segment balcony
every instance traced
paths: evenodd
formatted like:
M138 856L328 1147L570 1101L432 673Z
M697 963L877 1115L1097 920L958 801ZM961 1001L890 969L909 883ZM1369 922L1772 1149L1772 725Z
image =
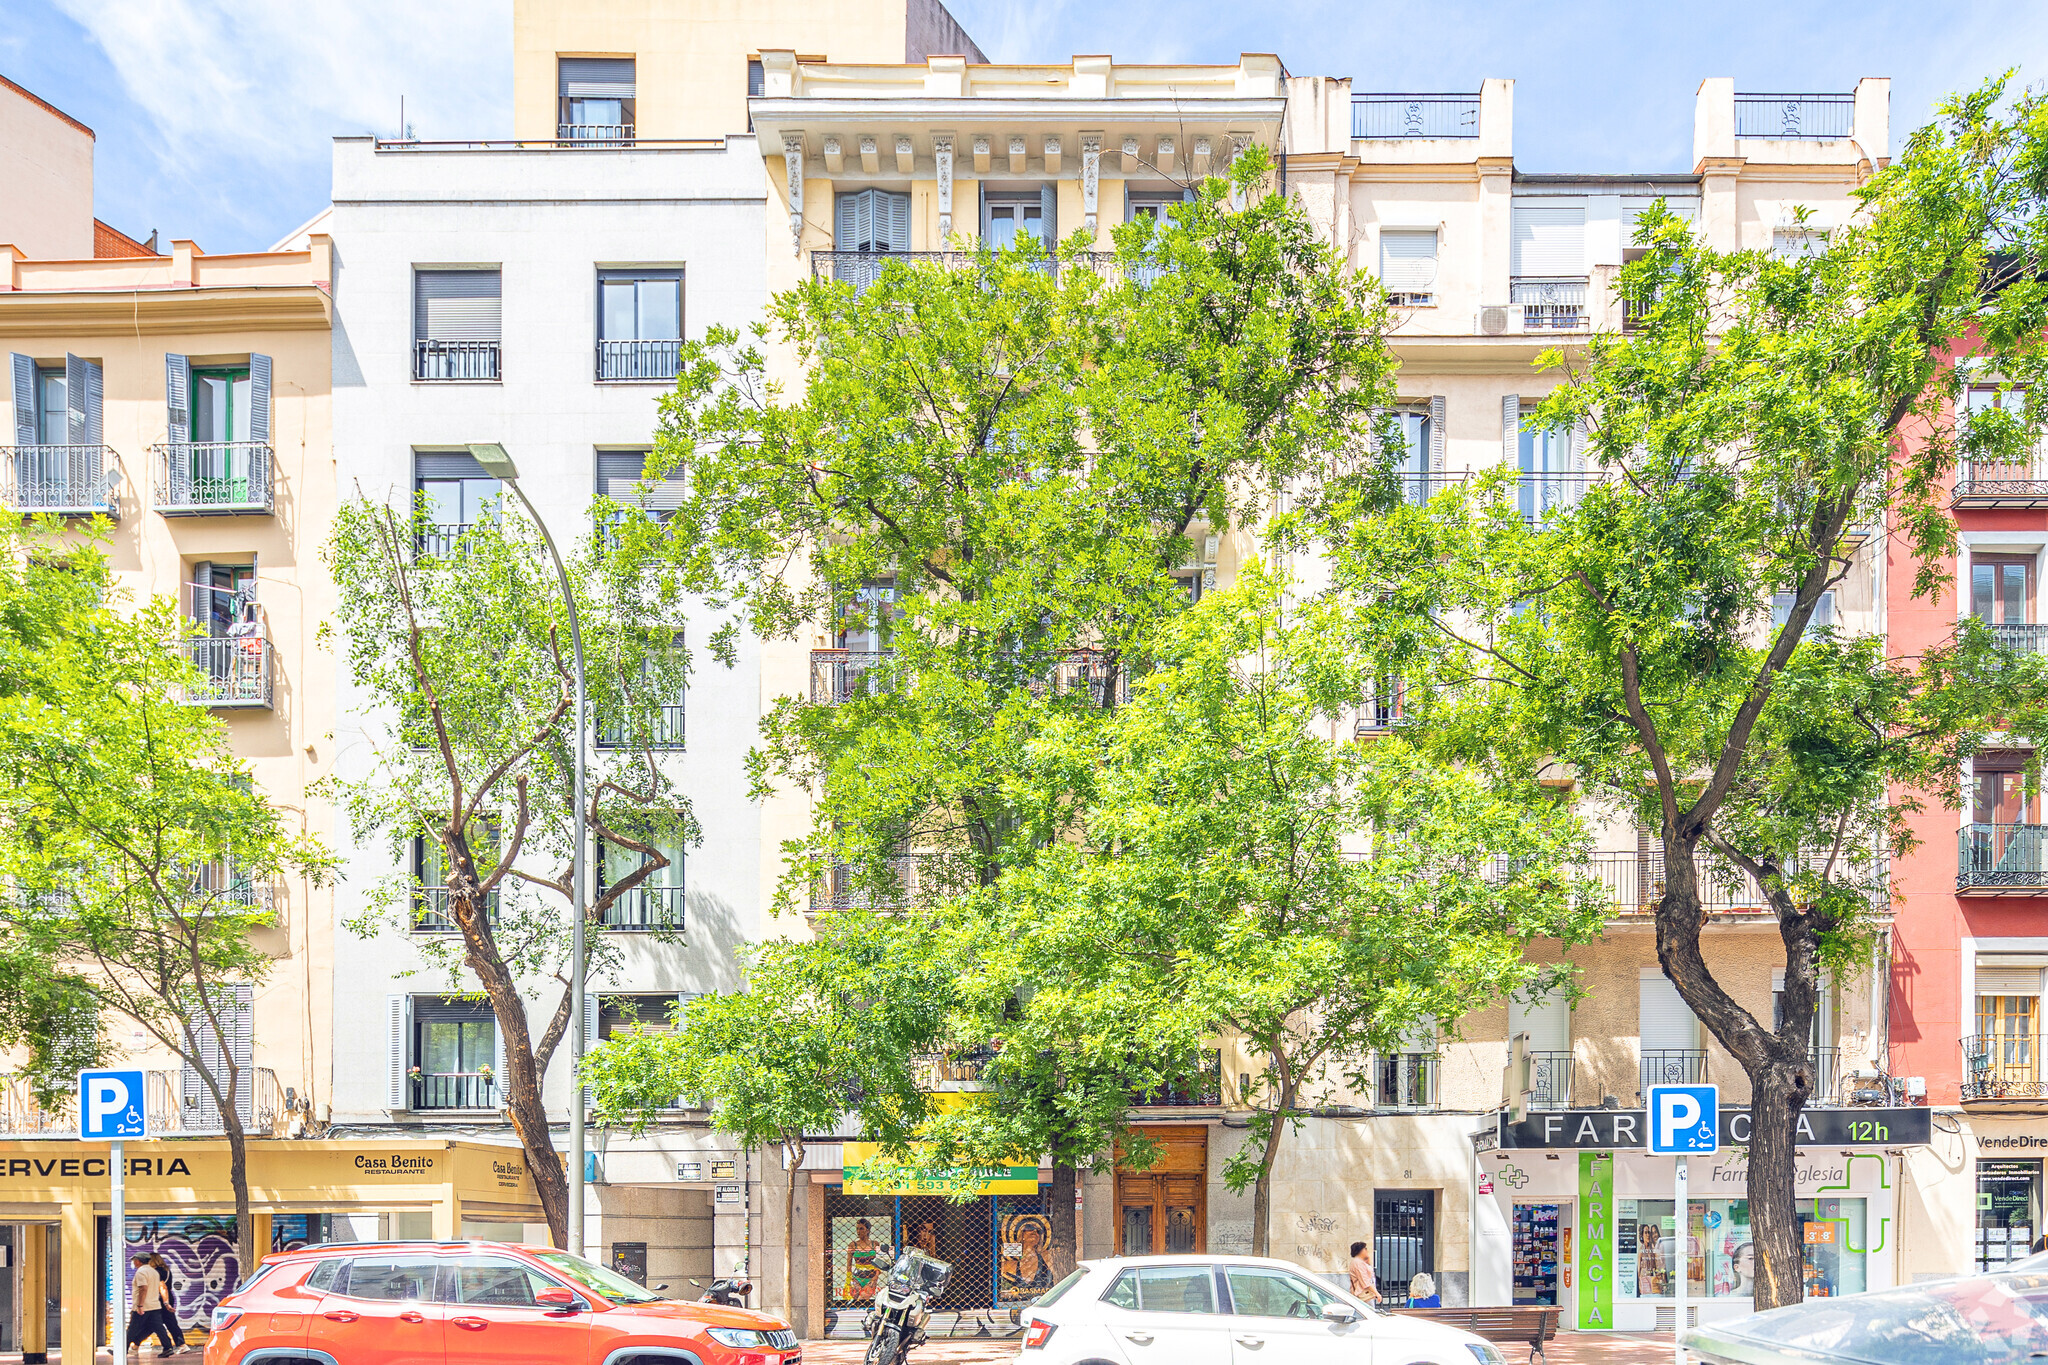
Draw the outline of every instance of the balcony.
M1368 697L1360 707L1354 727L1354 739L1365 739L1391 733L1411 720L1405 709L1402 698L1397 691L1385 697Z
M1469 480L1469 474L1463 471L1423 470L1395 470L1393 476L1398 484L1401 503L1415 507L1425 504L1437 495L1455 487L1461 487Z
M2038 1035L2002 1034L1965 1037L1961 1041L1964 1065L1960 1096L1964 1103L1991 1101L2040 1101L2048 1098L2041 1061L2045 1039Z
M1611 916L1622 921L1652 919L1667 886L1662 854L1660 850L1646 853L1601 853L1592 855L1576 871L1599 881L1607 897ZM1702 909L1710 919L1775 918L1777 913L1760 887L1744 873L1703 859L1699 864L1699 891Z
M681 339L635 340L601 340L596 343L596 379L606 382L673 381L679 372Z
M1509 303L1520 307L1523 332L1577 331L1589 328L1588 281L1586 277L1525 277L1511 277Z
M2024 823L1971 823L1960 829L1957 883L1958 896L2048 896L2048 824Z
M1839 1047L1815 1047L1809 1047L1808 1064L1812 1074L1809 1104L1822 1107L1833 1107L1839 1104L1839 1090L1843 1080L1842 1051Z
M1530 1051L1528 1055L1531 1075L1530 1108L1539 1110L1563 1110L1571 1107L1575 1057L1571 1051Z
M415 934L452 934L461 932L449 913L449 890L445 887L415 887L411 929ZM495 927L499 917L499 897L495 891L486 896L486 916L489 923Z
M1523 472L1517 475L1517 504L1524 520L1532 525L1541 525L1554 515L1575 508L1583 499L1586 489L1601 481L1603 474L1590 472Z
M1698 1049L1658 1049L1642 1051L1639 1063L1639 1086L1645 1095L1651 1086L1666 1085L1703 1084L1706 1076L1706 1052Z
M1094 650L1080 650L1060 659L1043 679L1027 683L1027 688L1036 695L1083 696L1090 707L1101 708L1112 694L1117 705L1129 702L1129 672L1117 666L1111 678L1112 667L1106 655Z
M1735 134L1738 139L1840 140L1854 136L1855 98L1853 94L1786 94L1738 93L1734 96Z
M462 537L471 529L472 523L421 523L415 525L415 553L417 557L448 558L456 552Z
M1965 461L1958 464L1951 506L1974 508L2048 508L2048 447L2036 448L2029 459L2007 462Z
M75 1103L68 1097L55 1108L44 1108L36 1100L26 1076L12 1075L0 1079L0 1137L57 1137L76 1138L79 1131Z
M1986 623L1995 643L2002 649L2015 653L2028 654L2048 654L2048 625L2037 623Z
M1436 139L1473 139L1479 137L1480 95L1380 93L1353 94L1352 99L1352 138L1366 140Z
M836 862L824 873L814 879L810 897L810 914L834 911L866 910L885 911L900 909L917 896L922 880L923 856L904 855L887 860L892 884L879 890L856 879L854 867Z
M270 708L273 704L274 649L266 638L252 634L243 636L190 638L179 644L198 677L186 683L184 700L190 704L229 709Z
M500 380L500 341L455 341L415 340L413 380L424 382L496 382Z
M851 283L858 292L877 282L888 262L896 262L911 266L940 266L961 269L986 265L993 259L989 254L975 251L933 251L871 252L814 250L810 253L814 278ZM1071 259L1071 268L1107 273L1116 265L1115 252L1083 252ZM1048 256L1035 266L1048 275L1070 267L1070 262Z
M0 446L0 502L12 510L26 514L118 517L118 504L113 490L119 478L112 449L104 445L67 445Z
M681 703L659 707L650 732L643 735L628 736L623 723L614 721L601 722L597 728L596 746L601 749L645 748L656 751L679 751L685 747L685 706Z
M184 1072L152 1071L145 1073L146 1103L152 1133L167 1135L217 1135L225 1132L218 1108L204 1082L193 1073L194 1084L187 1086ZM245 1115L245 1131L256 1136L279 1136L288 1112L276 1074L270 1067L240 1067L237 1086L250 1088L247 1101L237 1096L237 1110ZM217 1075L215 1079L225 1086L226 1077Z
M685 928L686 912L685 888L678 886L650 886L642 885L625 892L602 912L601 927L606 930L625 932L680 931Z
M1382 1109L1422 1110L1435 1108L1438 1094L1437 1082L1438 1056L1433 1052L1403 1052L1380 1055L1374 1062L1376 1107Z
M994 1059L995 1051L985 1046L923 1055L914 1059L913 1066L918 1075L920 1089L928 1092L950 1089L983 1087L987 1065Z
M415 1111L459 1110L492 1110L498 1106L498 1089L493 1075L487 1072L429 1073L415 1071L411 1076L411 1109Z
M891 655L891 651L858 651L842 649L819 649L811 651L811 678L810 699L815 704L844 704L862 696L872 695L885 689L886 675L876 671Z
M558 123L556 139L558 143L579 146L621 147L630 145L634 141L635 126L630 123L598 124L583 123Z
M1130 1103L1133 1108L1153 1109L1172 1108L1213 1108L1222 1106L1221 1052L1217 1049L1203 1049L1200 1062L1193 1075L1176 1084L1162 1086L1132 1094Z
M269 515L273 512L272 449L260 442L210 442L161 445L152 448L158 458L154 502L155 510L165 516L240 515Z
M205 898L207 910L249 915L267 915L273 906L273 885L227 864L215 863L200 868L193 878L192 889L194 894Z

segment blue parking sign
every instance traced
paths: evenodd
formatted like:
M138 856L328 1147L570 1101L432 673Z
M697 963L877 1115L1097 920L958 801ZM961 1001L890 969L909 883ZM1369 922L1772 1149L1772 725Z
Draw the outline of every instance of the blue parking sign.
M1686 1155L1712 1155L1718 1150L1718 1086L1709 1084L1651 1086L1647 1092L1648 1150L1653 1154Z
M79 1136L83 1139L109 1140L147 1137L145 1078L142 1070L95 1070L79 1072L78 1108Z

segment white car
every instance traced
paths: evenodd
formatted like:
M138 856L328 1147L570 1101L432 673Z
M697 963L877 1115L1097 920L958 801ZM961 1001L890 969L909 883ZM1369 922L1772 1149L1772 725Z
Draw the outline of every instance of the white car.
M1020 1363L1040 1365L1506 1365L1499 1347L1474 1334L1422 1319L1388 1314L1282 1260L1206 1255L1154 1255L1086 1261L1024 1311Z

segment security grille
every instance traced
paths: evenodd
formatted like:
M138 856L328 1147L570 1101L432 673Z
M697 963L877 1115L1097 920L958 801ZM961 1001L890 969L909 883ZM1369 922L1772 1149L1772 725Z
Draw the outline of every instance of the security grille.
M987 1196L962 1204L938 1195L864 1196L827 1192L824 1278L827 1290L826 1336L858 1339L868 1334L870 1306L895 1257L908 1245L951 1264L950 1281L934 1306L927 1330L932 1337L1012 1337L1022 1332L1015 1316L1056 1282L1049 1257L1050 1227L1042 1185L1038 1194Z
M1419 1273L1434 1273L1435 1229L1434 1191L1381 1191L1374 1194L1374 1264L1378 1290L1391 1303L1405 1303L1412 1278Z

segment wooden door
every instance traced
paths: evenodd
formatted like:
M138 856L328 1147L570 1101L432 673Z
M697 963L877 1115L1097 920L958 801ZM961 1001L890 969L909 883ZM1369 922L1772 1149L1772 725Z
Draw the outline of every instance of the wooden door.
M1162 1148L1156 1161L1144 1170L1130 1170L1119 1163L1116 1176L1117 1244L1118 1254L1200 1254L1206 1252L1206 1128L1177 1126L1138 1130Z

